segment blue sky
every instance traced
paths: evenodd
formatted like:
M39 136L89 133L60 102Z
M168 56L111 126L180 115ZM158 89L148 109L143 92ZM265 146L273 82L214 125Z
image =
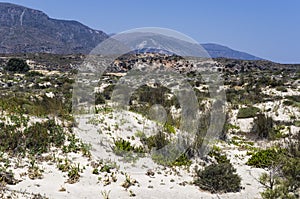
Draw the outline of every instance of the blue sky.
M95 29L102 30L107 33L116 33L134 28L145 27L160 27L173 29L185 34L202 43L217 43L267 59L278 62L287 63L300 63L300 1L296 0L287 0L285 1L277 0L191 0L115 0L7 0L4 2L9 2L26 6L32 8L42 10L52 18L76 20Z

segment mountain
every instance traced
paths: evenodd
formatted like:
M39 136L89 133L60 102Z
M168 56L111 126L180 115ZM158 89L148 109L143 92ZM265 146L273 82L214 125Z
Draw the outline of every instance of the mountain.
M209 43L207 44L201 44L203 48L207 51L212 58L219 58L219 57L235 59L246 60L262 60L262 58L257 57L244 52L237 51L232 49L225 46L220 45L216 44Z
M168 34L152 32L150 28L148 32L146 29L143 32L137 31L119 34L112 37L112 39L116 40L126 45L127 49L132 49L137 52L157 52L169 54L174 54L182 56L209 57L208 53L198 44L194 42L189 41L184 38L169 36Z
M37 52L59 54L73 54L80 53L87 54L97 45L104 40L111 36L116 34L108 35L102 31L92 29L76 21L62 20L49 18L46 14L40 11L9 3L0 3L0 53L33 53ZM246 53L233 50L227 47L216 44L202 44L202 46L212 58L220 57L249 60L260 60L260 58L254 56ZM157 42L163 41L165 46L169 51L184 53L191 55L196 51L197 46L190 45L189 43L165 37L163 38L156 37ZM153 43L151 38L147 37L147 41L149 44ZM142 36L138 42L143 42L143 38ZM190 51L183 52L181 49L190 50ZM132 41L136 42L136 37ZM205 52L201 52L200 53L205 54Z
M133 49L139 49L135 51L142 52L149 52L160 51L165 50L165 51L174 53L178 55L195 56L217 58L225 58L245 60L262 60L261 58L242 52L231 49L225 46L220 45L216 44L203 44L199 45L190 41L186 40L183 38L178 38L172 37L162 34L151 33L145 32L132 32L128 33L124 33L120 35L114 35L111 37L124 43L129 47ZM170 54L169 52L165 54Z
M61 54L82 53L87 53L95 47L95 45L109 37L104 32L92 29L76 21L60 20L50 18L43 12L21 6L8 3L0 3L0 53L17 53L21 52L24 53L41 52Z

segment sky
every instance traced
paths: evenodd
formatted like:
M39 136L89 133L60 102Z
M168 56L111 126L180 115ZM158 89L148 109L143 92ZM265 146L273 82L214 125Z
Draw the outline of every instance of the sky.
M117 33L135 28L148 27L157 27L173 29L182 33L201 43L215 43L227 46L233 49L249 53L262 58L282 63L300 63L300 0L288 0L284 1L278 0L149 0L51 0L6 0L5 2L13 3L40 10L44 12L52 18L63 19L76 20L94 29L101 30L108 34L113 33Z

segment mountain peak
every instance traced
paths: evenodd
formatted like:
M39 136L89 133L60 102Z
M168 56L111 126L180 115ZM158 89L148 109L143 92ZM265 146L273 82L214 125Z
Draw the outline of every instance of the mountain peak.
M38 21L38 20L49 19L49 18L46 14L41 11L36 10L17 5L9 3L0 3L0 25L3 26L10 26L14 25L16 26L21 25L21 26L26 24L23 24L23 21L26 22L28 21L24 19L29 17L34 18Z
M94 30L76 21L59 20L48 17L44 12L9 3L0 3L0 36L2 40L0 47L0 53L29 53L42 52L58 54L88 53L98 44L108 37L104 32L100 31Z

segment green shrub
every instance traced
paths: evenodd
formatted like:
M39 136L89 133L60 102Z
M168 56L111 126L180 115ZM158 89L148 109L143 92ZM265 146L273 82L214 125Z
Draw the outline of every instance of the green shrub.
M280 199L295 199L300 197L300 191L299 193L300 187L300 132L291 137L294 140L291 142L289 142L284 151L278 151L280 159L273 164L270 168L268 173L264 173L260 178L260 183L266 188L261 194L262 198L267 199L279 198Z
M113 148L114 152L118 155L122 155L120 154L131 152L140 153L144 153L144 150L142 146L137 147L133 146L132 146L130 142L125 140L121 138L118 138L118 139L114 141L114 146Z
M12 125L2 125L1 129L0 130L0 145L1 151L16 152L26 152L23 146L25 145L21 143L24 142L24 141L25 140L21 139L22 135L22 132L16 129L16 126Z
M267 138L274 139L275 137L276 132L274 126L274 122L272 118L273 117L269 117L264 114L258 114L256 118L254 120L254 125L252 131L256 133L257 134L259 138Z
M217 163L221 164L222 163L229 163L230 161L225 154L222 154L220 148L219 148L215 146L214 145L211 151L210 151L208 155L214 158L217 162Z
M34 100L30 99L32 97L30 96L22 96L15 95L11 96L7 96L6 98L0 98L0 110L3 110L14 113L17 111L21 111L26 114L31 115L38 116L55 115L64 119L70 118L71 106L71 104L67 104L64 99L58 96L54 98L51 98L44 96L40 99L34 97Z
M80 176L79 172L81 171L79 167L79 163L78 165L75 165L71 166L70 170L68 172L68 177L69 177L67 181L67 182L71 184L75 183L79 181Z
M31 126L23 132L26 138L25 141L26 145L25 145L27 149L32 150L33 153L37 152L40 153L46 152L49 145L50 139L47 128L42 124L40 123L35 123L35 124Z
M197 175L197 179L193 182L202 189L207 190L213 193L220 192L236 192L240 191L241 187L241 179L236 173L235 175L236 170L232 165L231 163L222 163L218 164L214 164L207 166L204 170L200 170L196 171Z
M0 146L3 151L12 151L15 153L23 153L27 151L31 153L42 153L47 152L49 148L53 145L57 147L61 147L65 140L65 136L62 127L56 124L54 120L50 119L50 120L43 122L39 123L39 122L35 123L30 126L25 128L24 131L17 130L17 126L13 125L3 125L0 131Z
M36 123L31 126L24 131L25 138L26 148L30 150L34 153L42 153L47 152L49 147L53 144L58 147L62 146L65 140L65 136L62 127L56 124L54 120L48 120L48 121L41 123Z
M298 158L293 157L295 158L288 158L285 162L284 166L282 168L282 172L284 176L288 182L289 190L296 193L298 191L296 190L300 188L300 160L299 156ZM298 194L300 194L299 192Z
M95 96L95 105L101 104L105 104L105 99L102 94L98 93L96 93Z
M113 169L113 167L107 164L104 165L100 168L100 172L105 172L110 173L111 171L109 170Z
M182 153L176 146L176 144L168 145L164 148L160 150L155 150L151 151L151 156L152 160L158 164L166 166L171 166L169 167L176 166L187 166L191 165L192 161L190 160L188 155L186 153Z
M155 135L151 136L147 138L143 138L141 139L142 143L144 143L147 147L150 152L153 149L151 148L156 148L156 150L158 150L162 148L168 144L169 144L169 140L168 140L166 135L162 132L160 132Z
M50 138L50 143L53 143L56 147L60 147L64 144L66 137L65 138L65 133L60 125L56 124L55 120L53 119L51 119L44 123L45 126L48 130Z
M192 162L186 154L182 154L181 156L177 158L174 162L172 162L170 166L189 166L193 163Z
M295 199L300 197L300 191L299 193L300 183L299 177L300 171L300 158L293 158L289 157L283 161L277 166L271 167L268 173L264 173L260 176L259 181L265 188L261 195L263 199Z
M168 123L172 125L173 124L176 128L176 121L172 116L170 112L170 107L174 105L177 108L181 107L180 106L177 97L173 95L171 98L167 97L168 93L172 95L171 89L167 88L162 85L159 84L154 87L149 86L147 85L143 85L134 91L130 99L130 109L128 110L139 113L145 116L149 116L149 111L152 106L153 105L158 104L162 105L165 109L168 117ZM133 101L138 102L138 104L132 104ZM168 130L172 130L170 129L165 129ZM149 118L152 119L154 118Z
M25 74L27 77L35 77L40 76L38 77L45 76L41 73L36 71L30 71Z
M68 145L64 145L62 149L64 153L74 152L75 153L79 151L80 151L81 147L80 139L78 138L76 138L75 134L70 134L67 139L69 142L69 144Z
M287 88L283 86L276 87L276 90L279 91L283 92L287 92Z
M175 128L171 125L167 123L164 125L164 129L167 133L172 134L176 134L176 132Z
M259 108L255 107L248 107L246 108L241 108L238 113L237 116L237 118L248 118L255 117L256 115L260 110Z
M300 95L294 95L290 96L286 96L286 98L294 102L300 102Z
M269 148L271 149L261 150L253 154L252 157L248 160L246 164L250 166L253 166L259 168L266 168L278 163L280 156L281 155L283 154L283 150L281 149Z
M192 163L188 155L179 151L178 150L175 146L177 145L175 144L169 145L170 141L167 137L165 133L161 132L160 132L155 135L148 137L143 137L141 138L141 142L146 146L147 146L148 151L151 152L151 156L153 161L161 165L170 166L188 166Z
M94 168L92 172L92 174L98 175L99 173L99 172L98 168Z
M15 58L11 58L8 62L6 66L5 65L5 70L12 72L19 72L23 73L28 71L29 69L29 67L25 61L21 59Z
M285 100L284 102L283 100L283 104L286 106L291 106L295 103L294 102L289 100Z

